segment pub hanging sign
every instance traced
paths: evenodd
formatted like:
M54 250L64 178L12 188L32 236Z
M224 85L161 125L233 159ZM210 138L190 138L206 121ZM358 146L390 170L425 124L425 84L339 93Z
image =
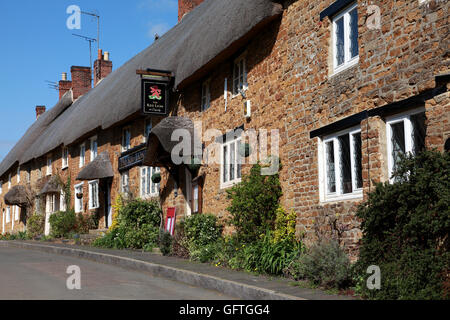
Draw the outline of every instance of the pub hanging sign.
M165 81L160 81L152 79L147 79L143 78L142 81L142 110L143 114L153 115L166 116L168 112L169 100L169 82Z

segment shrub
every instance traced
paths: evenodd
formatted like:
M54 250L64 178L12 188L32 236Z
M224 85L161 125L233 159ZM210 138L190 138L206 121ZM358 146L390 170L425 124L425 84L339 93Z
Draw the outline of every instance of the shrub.
M209 243L203 246L197 247L193 249L190 253L191 259L194 261L198 261L204 263L208 262L212 262L216 260L218 254L222 249L222 245L221 241L217 241L215 242Z
M51 235L56 238L63 238L68 236L72 231L76 230L77 222L77 218L73 209L68 211L55 213L50 216L49 220L51 227Z
M35 213L28 219L27 224L27 231L29 236L34 239L35 238L43 234L44 234L45 228L45 217L44 215Z
M291 275L295 280L304 279L308 280L314 284L330 289L334 288L338 289L348 287L351 283L351 267L350 260L337 241L330 240L332 241L325 241L313 246L303 254L290 266Z
M126 248L138 249L142 249L148 245L156 246L158 242L159 232L159 228L149 224L145 224L138 228L134 229L134 228L125 229L125 233L124 237L125 243Z
M368 200L359 207L357 215L362 221L363 238L360 250L360 258L355 268L357 275L364 284L367 279L366 269L373 264L381 268L381 290L368 290L365 286L361 286L363 296L374 299L449 299L449 292L445 290L445 283L449 281L448 277L450 256L448 250L450 246L448 234L450 227L450 153L440 153L436 151L426 151L414 157L409 155L400 162L394 176L397 183L378 184L375 190L369 195Z
M89 233L89 230L96 229L97 229L98 225L98 221L97 220L94 216L90 215L84 215L80 212L77 217L77 221L75 229L73 231L81 234L85 234Z
M293 242L295 241L296 226L296 222L297 214L293 210L288 213L285 209L280 206L277 210L276 213L275 227L273 240L276 242L288 241Z
M240 241L250 243L257 240L269 230L273 230L276 216L276 211L279 205L279 200L282 195L282 192L278 174L270 176L265 176L261 175L261 165L258 164L253 166L249 175L243 177L242 182L227 190L228 198L231 199L231 204L228 210L231 215L230 223L236 228L237 235Z
M106 235L102 237L97 239L93 242L93 246L98 247L113 249L124 249L126 248L126 244L124 236L126 234L117 228L116 228L107 233Z
M131 228L135 228L139 229L142 225L149 225L160 228L161 218L161 210L159 204L155 201L146 201L139 199L134 199L126 204L119 212L118 219L118 225L125 226Z
M189 243L188 239L185 234L184 227L184 221L180 221L180 222L176 224L172 246L172 255L187 259L188 259L190 255L189 252Z
M194 215L186 219L184 223L184 232L187 238L190 247L194 250L200 247L216 242L220 238L222 233L223 227L219 225L217 219L214 215L208 214L197 214L199 215Z
M159 247L161 251L164 256L170 255L172 252L172 247L173 239L170 233L166 231L162 231L161 229L159 243Z

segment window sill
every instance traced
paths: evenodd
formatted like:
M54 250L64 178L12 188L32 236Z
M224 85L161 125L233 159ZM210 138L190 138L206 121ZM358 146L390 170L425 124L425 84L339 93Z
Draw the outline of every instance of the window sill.
M70 167L67 166L66 166L62 167L62 169L63 171L68 169Z
M324 199L326 200L322 200L319 202L324 203L331 203L347 201L352 200L356 200L363 199L363 192L361 191L359 192L358 192L350 194L337 196L329 196Z
M330 78L332 78L355 66L358 65L359 61L359 56L356 58L355 58L349 62L333 70L333 72L330 76Z
M236 180L232 182L222 183L221 184L220 189L223 190L228 189L242 182L242 179L238 179L240 180Z

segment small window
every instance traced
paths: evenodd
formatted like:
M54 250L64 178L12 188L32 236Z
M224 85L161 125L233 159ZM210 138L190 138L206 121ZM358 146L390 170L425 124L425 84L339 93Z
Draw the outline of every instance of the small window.
M64 147L62 153L62 168L64 169L68 167L69 163L68 160L69 162L69 149L66 147Z
M14 220L17 221L19 220L20 214L20 210L18 206L14 206L13 208L14 214Z
M3 192L3 181L0 181L0 194L4 193Z
M221 157L222 161L221 168L221 187L226 188L231 186L237 183L241 182L241 158L239 154L239 150L241 142L241 137L228 141L222 144L222 153Z
M121 192L124 193L129 193L129 171L126 171L121 174Z
M160 172L160 168L146 167L141 167L141 196L142 198L159 196L160 184L153 183L152 178L152 176L156 173Z
M386 123L387 125L388 149L388 159L389 175L391 183L395 182L392 176L397 168L398 163L401 159L401 155L404 155L408 153L417 154L425 149L426 125L426 118L425 111L421 108L396 116L387 119Z
M193 184L193 192L192 205L192 209L194 213L200 213L199 210L199 186L197 182Z
M80 156L79 162L79 166L80 168L84 167L85 163L85 156L86 148L84 143L80 145L80 153L79 158Z
M47 162L46 173L47 176L52 175L52 157L50 154L47 158Z
M203 111L205 111L209 109L211 101L210 86L210 80L206 80L208 81L203 82L202 87L201 109Z
M11 211L10 207L7 207L6 210L6 223L10 223L11 221Z
M90 154L91 156L90 161L92 162L97 157L98 153L98 146L97 137L94 137L90 139Z
M18 166L17 171L17 183L19 184L21 180L20 173L20 166Z
M74 187L75 191L75 212L77 213L81 213L83 210L83 183L82 183L80 184L79 184Z
M329 201L345 199L349 197L362 196L363 181L362 176L362 152L361 147L362 145L360 128L343 131L327 137L323 139L322 149L319 160L324 165L321 168L325 174L323 176L325 182L320 184L325 190L322 200Z
M244 91L247 90L247 80L246 61L245 56L241 56L241 57L237 59L234 63L233 74L233 94L236 95L240 93L240 91Z
M145 120L144 131L144 137L143 141L146 142L148 141L148 137L152 129L152 122L151 118L149 118Z
M124 128L122 132L122 153L131 149L131 130L128 126L127 128Z
M357 4L355 3L337 15L332 19L333 33L333 57L334 55L333 64L334 72L336 73L357 63L359 59L358 30L358 19Z
M98 191L99 184L97 180L95 181L93 181L89 182L89 209L91 210L100 208L99 207L99 189Z
M12 184L11 179L11 174L9 174L8 177L8 189L12 188L11 187L11 182Z

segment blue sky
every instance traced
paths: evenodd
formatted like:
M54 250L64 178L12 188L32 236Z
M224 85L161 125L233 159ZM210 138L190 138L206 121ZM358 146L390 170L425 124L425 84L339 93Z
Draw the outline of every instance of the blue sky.
M95 12L101 16L101 49L110 52L114 70L118 68L135 55L153 43L155 33L161 35L177 23L178 0L132 0L122 1L100 0L24 0L20 1L0 0L0 37L1 41L0 52L0 162L23 135L27 129L35 120L35 105L44 105L51 109L58 100L58 91L48 88L46 81L60 81L62 71L70 74L71 65L89 66L89 44L84 40L71 35L75 33L94 38L97 34L96 18L82 15L81 30L69 30L66 26L66 22L69 17L65 10L71 5L78 5L82 11ZM97 45L93 44L93 57L97 56Z

